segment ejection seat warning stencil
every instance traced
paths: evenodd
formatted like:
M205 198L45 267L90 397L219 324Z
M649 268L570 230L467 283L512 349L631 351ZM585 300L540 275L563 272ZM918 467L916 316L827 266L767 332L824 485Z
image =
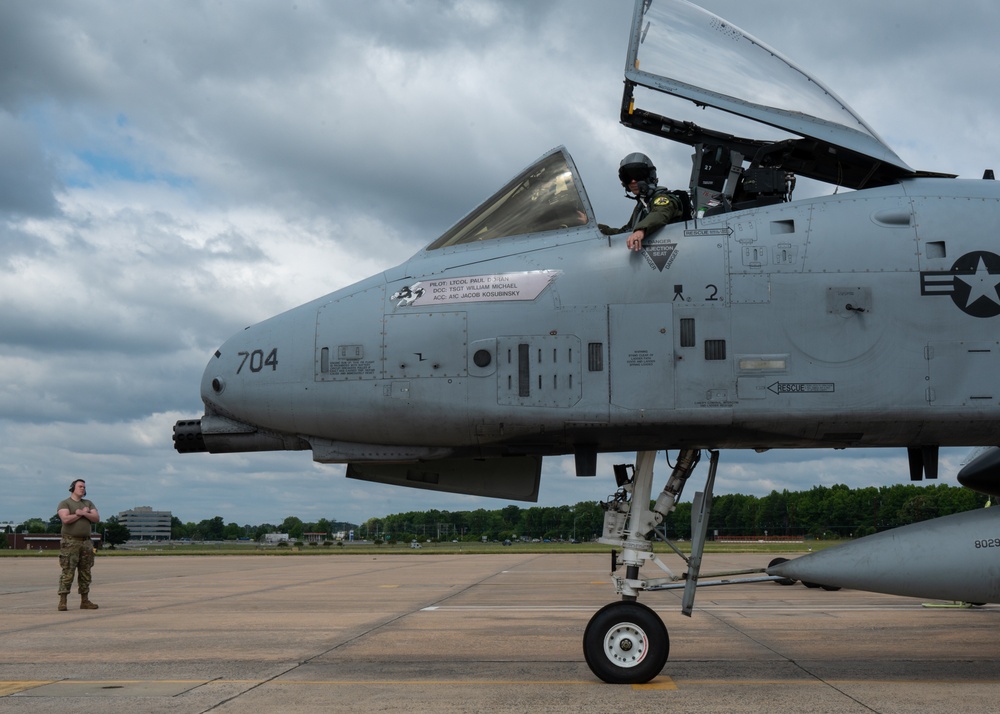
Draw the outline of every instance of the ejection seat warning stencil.
M420 281L404 287L393 294L390 299L396 302L396 307L437 305L481 302L504 301L532 301L555 279L559 271L553 270L541 270L461 277L453 277Z
M654 239L643 243L643 251L649 265L661 272L665 269L669 269L676 258L677 254L677 244L673 242L664 242Z

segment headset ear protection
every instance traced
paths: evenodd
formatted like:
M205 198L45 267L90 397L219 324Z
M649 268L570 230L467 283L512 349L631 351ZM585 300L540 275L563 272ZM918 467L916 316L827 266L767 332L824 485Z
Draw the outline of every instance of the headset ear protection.
M68 490L72 493L74 491L76 483L83 481L82 479L75 479L71 484Z

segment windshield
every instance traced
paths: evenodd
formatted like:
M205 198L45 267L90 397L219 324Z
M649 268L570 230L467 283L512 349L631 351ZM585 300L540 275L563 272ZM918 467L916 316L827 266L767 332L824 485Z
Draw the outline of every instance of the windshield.
M546 155L519 175L429 246L428 250L467 243L489 240L522 234L543 232L585 225L588 221L587 208L573 162L564 149L558 148Z

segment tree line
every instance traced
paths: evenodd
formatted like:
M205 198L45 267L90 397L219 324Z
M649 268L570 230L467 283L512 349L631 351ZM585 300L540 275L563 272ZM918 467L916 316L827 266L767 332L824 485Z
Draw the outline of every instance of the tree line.
M196 523L190 522L184 523L174 515L171 526L171 535L172 539L211 540L215 541L228 540L247 540L260 541L264 535L274 533L286 533L291 539L302 540L307 532L322 534L331 539L338 533L347 533L357 528L356 524L322 518L315 522L306 522L295 516L286 517L281 523L274 524L266 523L255 525L240 525L233 522L227 523L219 516Z
M736 494L719 495L714 498L708 528L709 536L807 536L819 538L844 538L859 537L903 525L986 506L987 496L963 488L940 484L931 486L897 485L852 489L845 485L817 486L803 492L775 491L764 497ZM291 539L302 540L306 533L322 534L326 539L335 540L340 533L353 533L354 540L383 541L433 540L498 541L518 538L572 541L589 541L601 535L604 511L598 502L586 501L571 505L548 507L522 507L512 504L496 510L481 509L450 512L435 509L394 514L357 524L324 518L310 523L290 515L279 524L239 525L217 516L194 524L172 517L172 539L211 540L259 540L267 533L287 533ZM691 502L681 502L662 527L669 539L691 538ZM130 534L114 515L96 526L109 543L123 543ZM35 517L17 526L17 532L58 533L61 525L57 515L46 521Z
M845 485L818 486L804 492L774 491L763 497L738 494L717 495L713 500L708 529L709 536L807 536L819 538L845 538L858 537L931 518L983 507L988 497L964 488L945 485L921 486L909 484L852 489ZM601 535L604 511L598 502L581 502L571 506L523 508L512 504L497 510L478 509L473 511L417 511L369 519L362 527L362 532L396 540L417 539L502 540L508 538L533 538L556 540L591 540ZM663 529L669 539L690 539L692 503L682 501L664 523Z

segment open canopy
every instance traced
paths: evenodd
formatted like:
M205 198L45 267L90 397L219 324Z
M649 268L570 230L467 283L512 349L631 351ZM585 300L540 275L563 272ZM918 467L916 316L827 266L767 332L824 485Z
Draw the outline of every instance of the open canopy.
M630 127L692 145L711 144L737 151L755 165L777 167L807 177L850 188L884 185L915 174L841 98L782 55L725 20L684 0L636 0L625 72L626 86L622 109L622 122ZM670 118L636 107L635 87L643 87L732 113L788 132L802 138L779 141L738 137Z

